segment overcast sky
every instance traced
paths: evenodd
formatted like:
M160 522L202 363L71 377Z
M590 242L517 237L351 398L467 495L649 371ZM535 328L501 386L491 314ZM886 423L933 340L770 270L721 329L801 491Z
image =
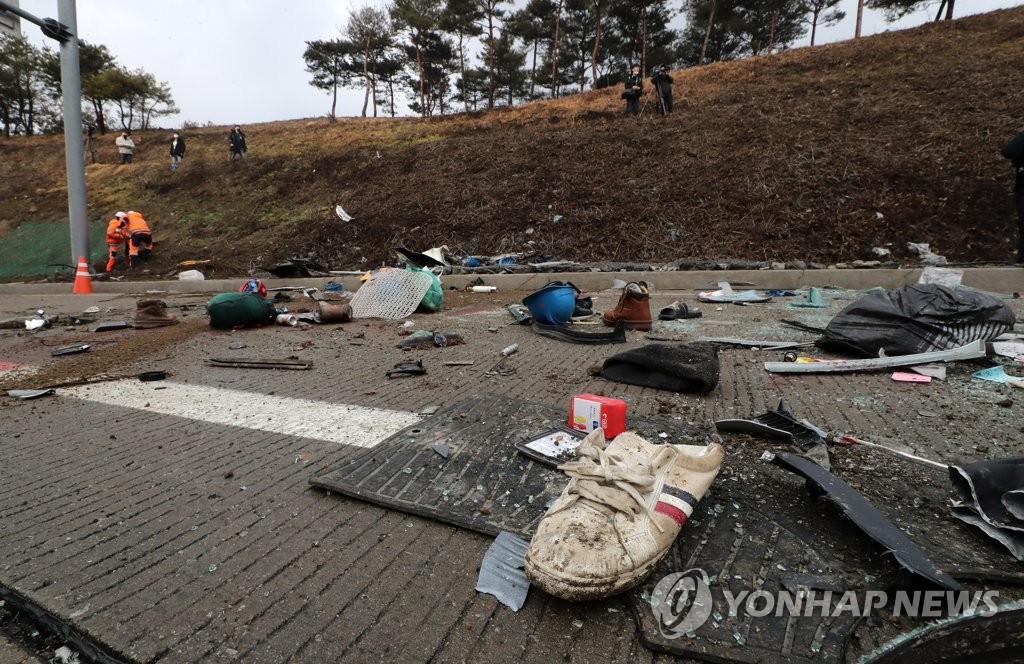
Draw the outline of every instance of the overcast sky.
M179 0L159 3L151 0L79 0L77 4L78 34L89 43L106 45L121 65L130 69L142 68L168 84L182 114L160 119L162 126L178 126L185 121L223 125L324 116L330 109L330 96L310 86L302 57L306 41L336 38L351 9L367 5L384 6L381 0L202 0ZM938 2L934 0L927 8L894 24L886 24L879 12L865 11L863 35L918 25L933 18ZM852 38L857 0L841 0L848 17L837 25L819 29L817 44ZM962 0L956 4L956 17L1024 4L1024 0ZM349 90L339 93L338 116L359 115L362 103L362 93ZM21 0L21 9L40 17L57 17L57 0ZM23 33L36 44L50 43L34 25L23 22Z

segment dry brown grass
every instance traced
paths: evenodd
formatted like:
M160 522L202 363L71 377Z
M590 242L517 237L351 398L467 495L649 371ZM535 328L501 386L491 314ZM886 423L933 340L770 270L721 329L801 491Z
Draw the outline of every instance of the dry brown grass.
M245 163L228 163L225 127L185 131L189 151L181 171L170 173L166 155L170 132L142 132L136 165L118 168L112 134L101 138L100 164L88 168L90 214L103 222L118 208L142 209L156 226L161 263L188 258L214 258L225 273L284 257L311 252L335 268L369 267L391 257L390 247L400 243L422 248L443 244L479 255L524 249L531 240L540 251L565 259L666 261L684 257L834 261L870 257L870 247L887 245L904 256L906 241L926 242L957 262L1010 260L1016 236L1009 168L998 149L1021 126L1024 98L1024 7L811 49L675 72L675 113L665 119L655 114L653 101L640 118L624 118L617 88L490 112L424 119L306 119L246 126L251 151ZM1 141L0 228L30 219L65 217L62 152L58 136ZM357 220L345 225L332 212L339 202Z

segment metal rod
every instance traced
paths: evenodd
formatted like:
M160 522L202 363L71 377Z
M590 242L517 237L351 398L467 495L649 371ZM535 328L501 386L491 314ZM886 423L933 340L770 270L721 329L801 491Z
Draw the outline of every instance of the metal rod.
M892 448L886 446L865 441L852 436L842 436L838 439L842 442L854 443L880 450L899 456L903 457L915 462L932 467L944 470L948 470L949 466L947 465Z

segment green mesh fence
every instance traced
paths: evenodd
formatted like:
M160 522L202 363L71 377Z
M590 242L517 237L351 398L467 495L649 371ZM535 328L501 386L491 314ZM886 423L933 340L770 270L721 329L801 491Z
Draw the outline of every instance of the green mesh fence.
M52 274L59 269L53 266L59 264L63 265L72 264L71 252L70 229L66 222L27 222L0 236L0 278L9 278ZM106 253L105 235L106 223L90 222L88 229L90 256L90 262L104 257Z

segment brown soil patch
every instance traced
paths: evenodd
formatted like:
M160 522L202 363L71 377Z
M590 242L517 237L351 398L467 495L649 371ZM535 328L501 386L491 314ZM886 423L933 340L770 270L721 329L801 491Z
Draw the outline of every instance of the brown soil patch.
M129 377L138 375L129 368L141 360L156 361L160 358L171 358L172 347L209 329L208 320L196 318L187 320L167 327L106 333L120 336L112 343L96 343L102 341L110 341L109 337L101 340L96 334L88 338L78 334L74 339L62 340L60 345L68 345L80 341L95 343L89 352L53 358L38 371L30 376L8 378L0 381L0 389L38 389Z

